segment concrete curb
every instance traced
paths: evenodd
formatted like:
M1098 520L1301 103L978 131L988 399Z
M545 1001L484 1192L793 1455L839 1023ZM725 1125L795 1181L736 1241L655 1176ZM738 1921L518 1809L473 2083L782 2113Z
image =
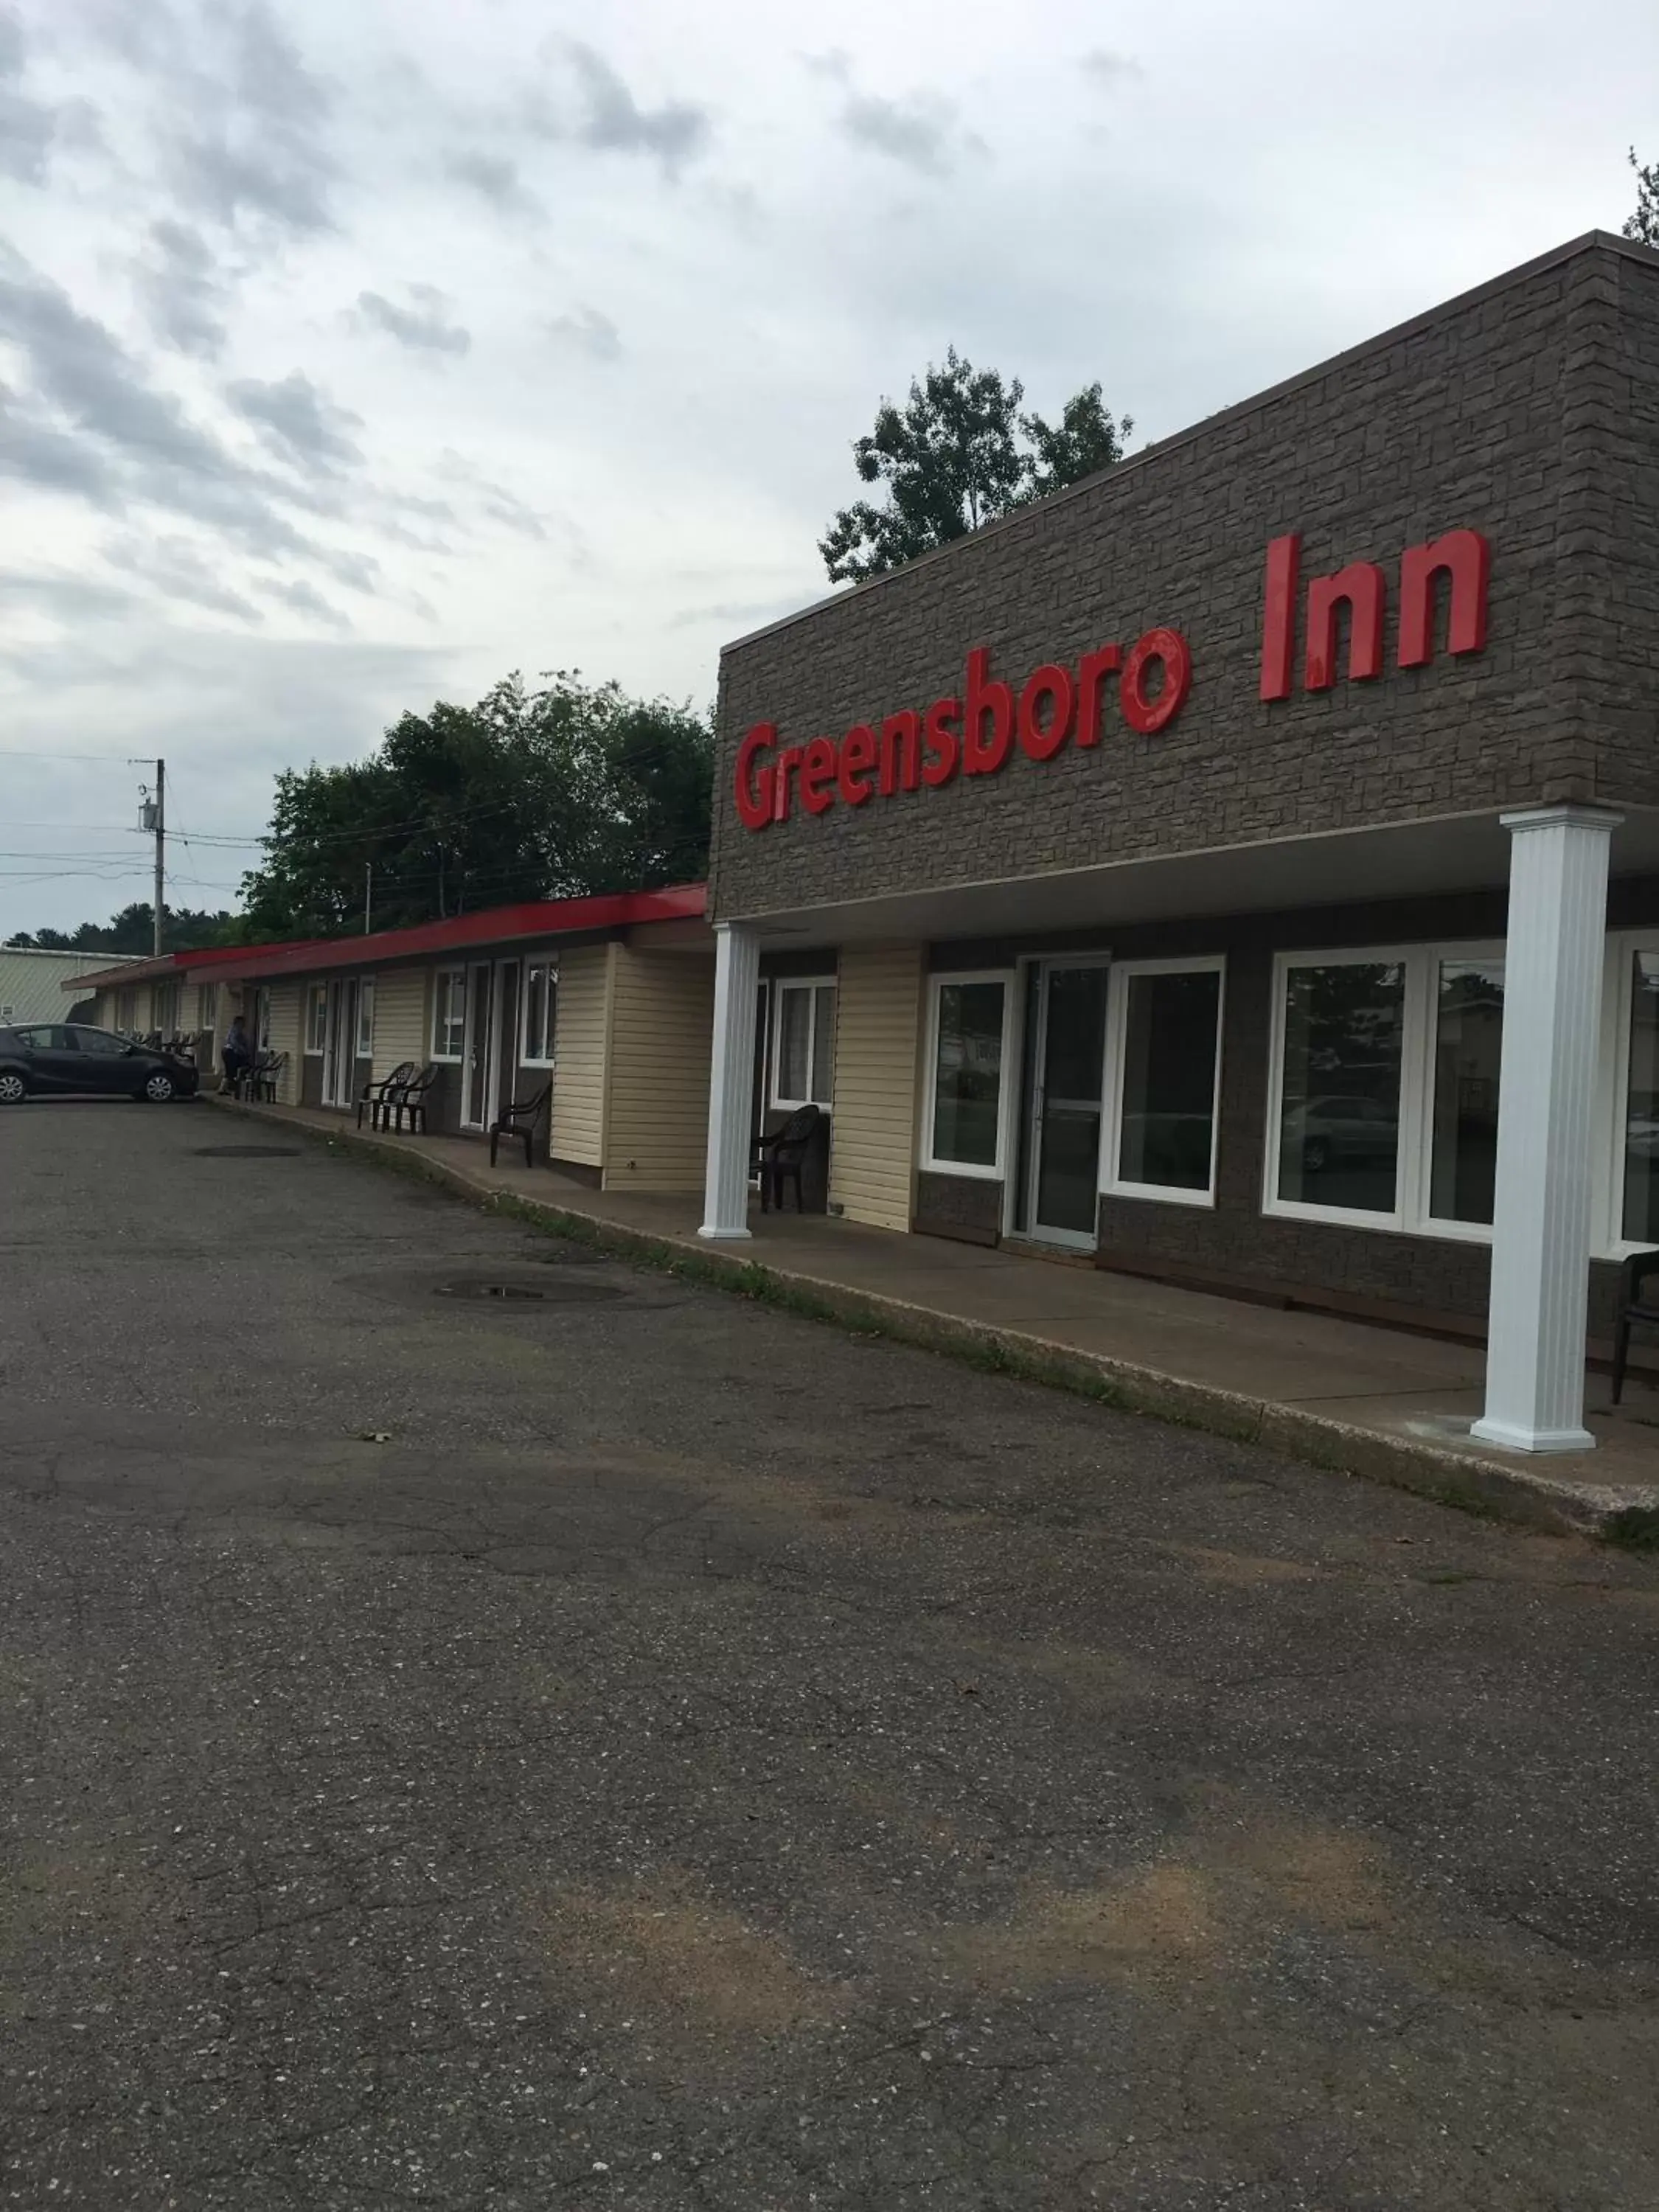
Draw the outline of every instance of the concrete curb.
M386 1135L294 1121L284 1110L207 1095L213 1103L321 1144L349 1149L395 1171L439 1186L488 1212L514 1218L587 1246L774 1304L802 1316L885 1337L1016 1376L1070 1390L1125 1412L1264 1447L1331 1472L1404 1489L1450 1506L1532 1528L1644 1545L1659 1539L1659 1486L1640 1492L1610 1490L1480 1453L1361 1429L1299 1407L1198 1383L1131 1362L1086 1352L1011 1328L982 1323L738 1255L728 1249L633 1228L558 1202L505 1192Z

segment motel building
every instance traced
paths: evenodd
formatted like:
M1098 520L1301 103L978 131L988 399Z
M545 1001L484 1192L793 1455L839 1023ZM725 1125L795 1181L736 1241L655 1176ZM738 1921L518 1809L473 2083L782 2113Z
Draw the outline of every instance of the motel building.
M1583 1449L1585 1352L1609 1338L1620 1259L1659 1241L1659 254L1593 233L944 550L740 640L723 653L710 913L716 947L703 1237L744 1238L758 1083L770 1112L815 1100L830 1117L828 1212L897 1232L993 1243L1187 1285L1429 1329L1487 1330L1487 1398L1477 1436L1522 1452Z
M701 1189L705 1157L714 962L701 884L606 896L532 902L358 937L180 954L75 979L105 1027L198 1032L198 1065L214 1066L231 1018L240 1012L268 1069L273 1103L355 1119L367 1091L405 1066L425 1078L420 1095L426 1135L482 1138L513 1103L539 1100L531 1133L536 1162L586 1188L694 1193Z

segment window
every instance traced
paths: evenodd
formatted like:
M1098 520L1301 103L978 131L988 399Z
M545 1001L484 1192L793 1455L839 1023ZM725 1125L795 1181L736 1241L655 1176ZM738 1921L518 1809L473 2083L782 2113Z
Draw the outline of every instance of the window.
M1615 1244L1646 1247L1659 1244L1659 949L1620 943L1615 950L1619 1019L1622 1039L1618 1124L1615 1133Z
M127 1048L125 1041L107 1031L94 1028L77 1025L64 1032L79 1050L88 1054L108 1056L124 1055Z
M432 1053L434 1060L459 1060L465 1046L466 975L465 969L440 970L435 978L432 1041Z
M526 969L522 1060L525 1064L551 1066L555 1057L557 975L556 963L532 963Z
M305 1053L309 1055L321 1054L325 1051L327 1029L327 987L324 984L315 984L307 988L306 1005Z
M787 981L779 983L772 1103L780 1108L795 1109L811 1102L826 1107L832 1104L836 989L834 981Z
M1358 953L1280 956L1277 966L1273 1089L1266 1210L1453 1236L1488 1237L1492 1212L1504 967L1500 948L1425 946Z
M926 1166L951 1172L998 1178L1003 1174L1006 1151L1003 1073L1009 1057L1006 1031L1012 995L1007 975L934 978L931 995Z
M359 1060L372 1059L374 1048L375 985L374 978L363 978L359 982L357 994L356 1054Z
M1442 959L1435 963L1430 1141L1428 1218L1438 1222L1492 1225L1497 1146L1499 1067L1504 1004L1504 963L1500 958Z
M1106 1187L1114 1191L1204 1205L1213 1203L1224 966L1216 960L1119 963L1113 968L1110 1064L1116 1070L1112 1137L1107 1152Z
M252 1033L257 1048L261 1052L270 1048L270 994L268 987L259 987L254 994L252 1027Z
M212 1036L216 1029L218 987L214 984L204 984L198 987L198 1026L199 1030Z
M125 987L117 991L115 1001L115 1024L118 1029L129 1030L133 1026L136 1011L136 994L133 987Z
M171 1033L176 1029L179 1006L179 986L174 982L155 987L152 1018L154 1028L164 1036Z

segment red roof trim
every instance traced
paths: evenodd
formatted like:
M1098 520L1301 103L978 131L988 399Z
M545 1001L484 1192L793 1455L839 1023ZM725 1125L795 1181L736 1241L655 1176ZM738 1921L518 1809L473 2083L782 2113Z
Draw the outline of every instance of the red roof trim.
M191 949L124 963L118 967L95 971L66 980L63 986L65 990L85 990L143 981L191 972L199 967L242 962L253 951L262 950L298 951L308 945L325 943L331 940L289 940L269 948L239 946Z
M246 948L234 972L235 976L262 979L280 975L362 967L501 943L702 918L706 909L707 885L699 884L653 890L600 895L559 901L531 902L398 930L302 945Z

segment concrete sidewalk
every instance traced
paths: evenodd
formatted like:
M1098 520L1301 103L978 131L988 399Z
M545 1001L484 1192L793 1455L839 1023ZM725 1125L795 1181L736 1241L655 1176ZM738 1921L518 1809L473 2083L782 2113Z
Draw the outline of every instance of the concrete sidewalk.
M751 1213L752 1243L713 1247L697 1239L697 1196L604 1193L545 1168L489 1167L486 1146L472 1139L359 1133L344 1116L319 1109L237 1105L233 1109L411 1166L475 1201L530 1209L549 1226L839 1319L942 1350L985 1358L1157 1417L1268 1446L1344 1474L1383 1481L1537 1525L1606 1535L1650 1534L1659 1525L1659 1390L1632 1380L1620 1412L1607 1407L1607 1378L1592 1375L1587 1419L1599 1443L1595 1453L1532 1457L1503 1453L1468 1436L1482 1403L1482 1349L1321 1315L1278 1310L1020 1254L890 1232L823 1217Z

